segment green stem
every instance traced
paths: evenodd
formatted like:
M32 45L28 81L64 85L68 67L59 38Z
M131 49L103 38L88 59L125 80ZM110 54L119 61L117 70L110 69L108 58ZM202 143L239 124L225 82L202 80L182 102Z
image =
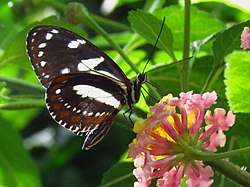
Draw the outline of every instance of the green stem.
M40 108L45 106L45 102L44 99L26 99L28 100L14 101L7 103L0 103L0 109L13 110L22 109L26 109L31 108L38 107Z
M144 39L141 37L136 33L134 33L131 37L129 41L125 44L122 50L127 54L128 54L133 50L145 43L145 39ZM119 64L122 60L121 56L119 55L117 55L114 60Z
M91 15L91 16L94 20L100 24L107 26L111 28L120 29L118 30L127 31L132 31L130 27L124 24L108 19L92 14Z
M0 82L6 83L8 87L11 87L9 88L21 91L23 90L24 92L25 90L30 92L28 93L43 93L44 91L44 90L40 85L36 84L26 81L25 81L21 79L11 77L3 76L0 75Z
M208 153L200 151L198 151L192 148L194 150L191 150L192 154L191 152L192 158L193 158L197 160L209 161L214 160L226 158L236 156L241 154L248 153L249 155L250 151L250 147L245 147L247 148L244 148L228 151L220 153Z
M208 161L220 159L226 158L230 157L235 156L246 153L250 153L250 147L247 147L239 149L229 151L220 153L206 152L199 150L196 149L190 146L186 141L181 138L178 138L178 143L185 149L186 153L187 156L193 159L197 160Z
M183 59L187 59L189 57L190 39L190 12L191 4L190 0L185 0L185 7L184 24L184 36L183 53ZM181 74L181 90L185 92L186 91L188 91L189 73L189 60L184 60L183 62Z
M64 10L65 4L58 1L44 0L43 1L43 2L45 5L49 5L53 7L62 11Z
M243 170L239 167L230 162L223 159L221 160L207 161L207 165L208 164L224 175L228 178L234 181L243 186L248 187L250 186L250 174L247 172Z
M147 0L143 9L147 12L148 12L152 13L154 10L159 9L163 7L166 0L156 0L158 1L154 0Z
M192 147L189 146L184 140L180 138L178 141L185 149L185 156L192 159L193 160L199 160L204 161L229 178L240 184L244 186L250 186L250 174L240 168L234 164L225 160L224 158L235 156L239 156L241 154L248 153L249 155L250 151L250 147L243 148L235 150L233 150L221 153L210 153L202 151L198 151Z
M208 78L203 88L202 89L201 94L207 91L208 90L210 90L215 81L216 81L221 74L224 70L225 69L225 65L222 65L218 67L216 65L216 67L214 66L208 77Z
M110 27L113 28L115 27L117 29L129 31L131 31L131 28L128 26L124 24L107 19L93 14L91 14L91 15L95 21L99 23ZM65 7L65 4L60 2L48 0L43 0L43 2L44 4L49 5L61 11L63 11Z

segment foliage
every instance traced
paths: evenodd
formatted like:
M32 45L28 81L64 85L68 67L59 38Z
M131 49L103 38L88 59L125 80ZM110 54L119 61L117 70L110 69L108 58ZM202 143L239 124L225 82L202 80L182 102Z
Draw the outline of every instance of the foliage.
M235 111L237 118L236 124L227 137L230 143L225 149L229 150L244 147L250 144L248 131L250 112L248 95L250 87L248 83L249 71L248 63L250 58L248 52L240 50L240 36L243 28L250 25L248 18L250 14L247 10L226 1L200 2L192 4L191 11L190 33L184 33L184 8L175 1L150 1L123 1L119 0L112 10L105 9L99 1L82 1L89 16L106 31L114 44L110 44L96 26L90 22L88 17L80 20L80 24L76 25L69 21L69 12L65 11L71 0L18 0L12 1L2 0L0 6L0 186L33 186L112 186L131 186L135 179L132 174L132 162L125 162L128 144L133 140L134 135L123 116L123 111L119 113L110 131L103 141L89 151L84 152L80 149L84 138L75 136L66 130L55 124L45 108L44 97L44 90L37 80L26 53L26 36L29 30L37 25L58 25L69 29L88 39L102 49L113 58L131 79L143 69L155 42L164 16L167 18L155 52L146 69L149 81L159 89L155 89L147 84L147 103L142 98L136 106L132 118L145 117L148 107L146 103L154 104L156 99L169 93L177 96L183 89L183 81L188 85L188 89L198 93L215 90L219 94L218 106ZM192 56L188 68L183 69L183 64L188 59L183 59L183 50L189 50L184 48L183 38L184 34L190 36L190 46L189 56ZM240 167L246 167L249 173L250 161L249 153L242 156L228 159ZM215 178L215 186L224 185L237 186L230 179L222 177L219 173ZM116 45L121 46L123 54L118 54ZM189 72L185 76L183 72Z

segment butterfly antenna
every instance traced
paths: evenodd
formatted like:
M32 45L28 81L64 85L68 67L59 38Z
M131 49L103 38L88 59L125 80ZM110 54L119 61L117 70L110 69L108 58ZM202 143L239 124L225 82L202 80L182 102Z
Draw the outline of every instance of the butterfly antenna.
M156 48L158 42L163 29L165 21L165 17L163 17L163 19L161 27L158 35L154 46L152 51L149 57L147 63L146 61L146 65L145 65L143 70L142 73L144 73L146 68L152 57Z
M170 67L177 64L186 60L189 60L193 58L193 56L180 60L167 64L163 64L159 65L156 66L151 69L150 69L146 72L144 73L147 73L157 70L161 68L168 67Z
M148 95L149 96L158 102L160 100L158 100L154 97L150 95L148 91L143 87L142 88ZM149 104L147 102L145 95L144 96L143 92L141 92L147 105L149 106Z
M149 105L145 96L143 92L141 92L144 99L147 105L149 106ZM148 92L142 87L145 92L148 93Z
M154 85L150 82L147 80L146 82L150 85L155 88L161 92L163 91L158 87Z

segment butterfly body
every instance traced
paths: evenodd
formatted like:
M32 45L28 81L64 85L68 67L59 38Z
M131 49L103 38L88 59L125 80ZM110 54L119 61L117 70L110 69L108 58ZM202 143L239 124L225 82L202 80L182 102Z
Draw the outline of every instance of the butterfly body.
M83 149L89 149L101 140L106 134L110 128L116 114L120 111L123 106L127 104L132 111L133 104L139 102L141 86L146 80L146 74L139 74L135 80L130 81L116 63L102 51L87 40L68 30L60 27L50 26L39 26L32 29L29 33L27 39L27 51L33 67L39 80L46 89L46 105L53 119L59 124L78 135L85 135L86 137L83 145Z

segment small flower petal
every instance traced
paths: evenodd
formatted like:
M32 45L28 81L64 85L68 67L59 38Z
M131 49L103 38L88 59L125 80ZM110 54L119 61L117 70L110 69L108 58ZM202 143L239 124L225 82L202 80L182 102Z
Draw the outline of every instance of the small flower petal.
M186 174L189 178L186 183L190 187L208 187L214 182L212 181L214 180L210 179L214 174L211 167L209 166L203 167L203 163L199 161L196 161L196 163L198 167L198 169L197 170L194 166L190 165L189 166L187 169Z
M207 111L206 115L205 116L205 120L206 124L211 125L215 125L220 129L224 131L226 131L234 124L235 120L235 115L230 111L229 111L226 116L226 111L224 109L220 108L216 108L214 111L214 114L212 115L211 111Z
M209 140L202 145L202 147L214 152L217 151L217 147L220 146L220 147L224 147L226 142L226 137L222 130L219 130L218 133L214 133L210 136Z
M183 168L180 164L177 168L173 168L169 171L164 174L163 173L163 177L162 179L158 179L157 182L157 187L179 187L181 183Z
M142 168L137 168L133 170L133 173L135 177L136 177L138 181L137 180L134 184L134 187L148 187L151 181L147 179L145 173Z
M241 35L241 46L239 46L245 50L250 48L250 31L249 27L244 27L243 31Z

